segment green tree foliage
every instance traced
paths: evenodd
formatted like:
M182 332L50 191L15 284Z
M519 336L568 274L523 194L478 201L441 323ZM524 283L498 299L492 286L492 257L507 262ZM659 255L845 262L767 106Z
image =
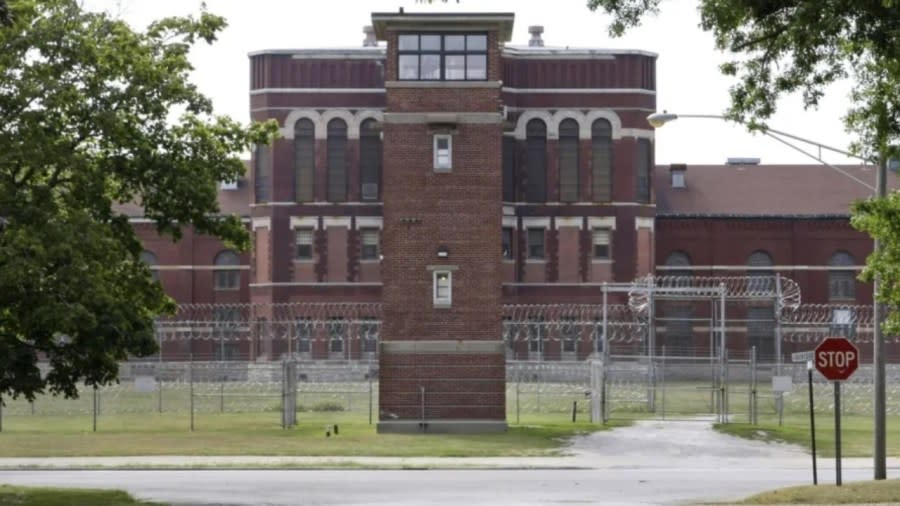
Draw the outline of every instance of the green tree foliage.
M276 125L259 123L246 128L228 118L213 116L211 102L190 83L188 53L195 41L213 42L226 21L203 10L198 17L161 19L141 32L105 14L84 11L77 0L7 0L10 25L0 28L0 395L32 395L47 390L73 397L80 381L95 385L115 381L118 360L155 353L152 318L174 306L139 259L142 247L126 217L115 211L115 204L138 202L160 233L179 239L183 226L217 236L237 247L247 247L250 238L237 216L221 216L216 199L217 181L234 179L245 171L239 156L255 143L267 143L275 135ZM38 359L50 362L49 372L39 372Z
M778 99L787 94L799 93L806 107L815 107L831 83L849 78L854 86L849 98L850 106L844 119L847 128L857 139L850 149L875 164L900 157L900 4L900 0L699 0L700 28L713 34L716 47L733 57L721 67L722 73L737 78L730 91L731 103L726 115L755 129L764 129L766 120L774 113ZM881 202L867 201L854 205L853 225L881 240L884 251L869 257L863 278L871 280L876 272L884 277L879 299L900 307L900 220L900 198L893 195ZM589 9L601 9L614 17L609 32L615 36L640 23L642 16L658 12L662 0L588 0ZM900 312L893 311L886 326L894 332L900 331Z

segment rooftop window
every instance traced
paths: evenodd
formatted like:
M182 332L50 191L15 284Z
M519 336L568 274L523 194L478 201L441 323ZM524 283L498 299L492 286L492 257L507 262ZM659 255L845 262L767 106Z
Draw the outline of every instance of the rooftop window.
M398 38L398 79L403 80L429 80L433 81L446 80L487 80L487 34L474 34L454 33L452 34L401 34Z

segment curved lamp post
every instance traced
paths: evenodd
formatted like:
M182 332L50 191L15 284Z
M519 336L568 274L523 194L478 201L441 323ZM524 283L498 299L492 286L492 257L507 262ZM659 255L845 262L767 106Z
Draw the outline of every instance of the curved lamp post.
M881 325L884 309L876 298L881 279L877 274L873 284L873 352L874 388L874 479L879 480L886 479L886 433L885 360L884 339ZM878 166L876 188L838 167L828 163L822 159L822 150L830 151L871 163L872 161L833 147L792 134L769 128L760 131L764 134L794 149L853 180L871 190L874 198L886 198L886 176L887 160L883 155L875 162ZM659 128L666 124L679 118L715 119L729 121L734 121L721 115L697 114L675 114L665 111L647 115L647 121L652 127ZM786 138L799 141L818 148L818 156L805 150L784 139ZM874 250L880 249L879 240L874 240Z

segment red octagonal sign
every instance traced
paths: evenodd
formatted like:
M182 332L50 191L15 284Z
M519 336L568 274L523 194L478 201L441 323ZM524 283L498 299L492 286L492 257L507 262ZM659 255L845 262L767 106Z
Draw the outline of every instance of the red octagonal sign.
M859 367L859 352L855 345L845 338L841 337L828 337L817 346L814 353L815 365L818 371L826 378L833 381L842 381L848 379Z

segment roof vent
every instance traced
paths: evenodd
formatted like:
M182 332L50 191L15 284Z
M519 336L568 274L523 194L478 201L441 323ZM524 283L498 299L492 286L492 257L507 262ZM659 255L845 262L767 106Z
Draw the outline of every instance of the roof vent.
M528 30L531 35L531 39L529 41L529 47L544 47L544 42L542 38L542 34L544 30L544 27L540 25L532 25L534 26L529 26Z
M760 165L761 161L761 158L745 157L729 157L726 161L726 165L738 165L743 166L754 165Z
M369 25L363 26L363 32L366 36L363 42L363 47L377 47L377 42L375 36L375 32L373 26Z

